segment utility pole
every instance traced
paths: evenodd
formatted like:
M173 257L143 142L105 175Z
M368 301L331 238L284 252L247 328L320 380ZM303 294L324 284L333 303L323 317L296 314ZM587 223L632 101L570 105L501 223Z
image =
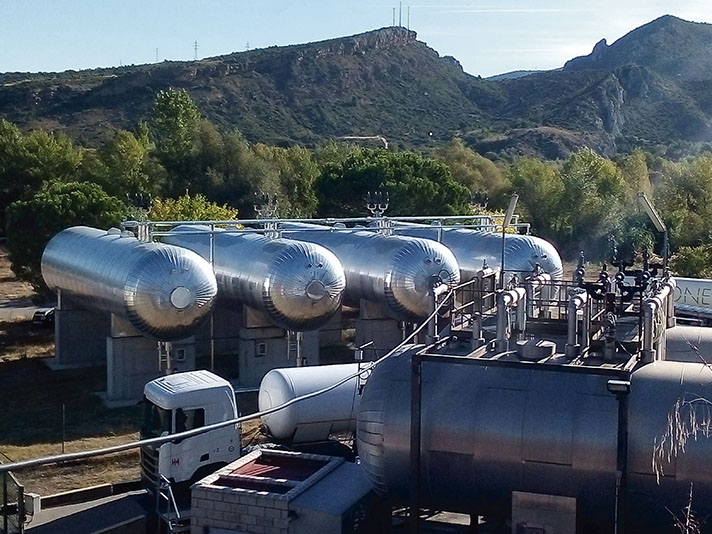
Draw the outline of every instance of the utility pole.
M399 15L398 26L401 27L402 27L402 2L399 2Z
M409 31L410 27L410 6L408 6L407 9L407 28Z
M197 39L194 43L194 60L197 60L198 58L198 43Z
M394 6L392 9L392 26L395 26L396 14L396 9Z

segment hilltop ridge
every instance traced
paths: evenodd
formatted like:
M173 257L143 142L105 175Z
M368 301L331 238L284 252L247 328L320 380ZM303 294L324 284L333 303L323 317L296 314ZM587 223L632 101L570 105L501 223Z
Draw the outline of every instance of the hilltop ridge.
M238 128L250 141L282 145L303 144L309 146L331 138L350 135L382 135L396 146L428 149L460 136L476 150L503 155L530 154L557 159L586 144L607 155L636 146L671 145L688 146L712 140L712 26L664 16L636 29L610 44L600 39L589 55L571 59L561 69L485 79L467 74L455 58L440 55L406 28L389 27L351 36L303 44L246 51L194 61L160 63L126 67L34 74L12 73L0 74L0 115L26 129L40 128L63 131L88 146L100 144L117 128L130 129L149 116L156 92L169 87L187 89L206 118L226 129Z

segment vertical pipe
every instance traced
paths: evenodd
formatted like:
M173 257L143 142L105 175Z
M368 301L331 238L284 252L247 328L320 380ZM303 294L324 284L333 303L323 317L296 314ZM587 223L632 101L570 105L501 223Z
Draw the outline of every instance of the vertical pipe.
M411 358L411 409L410 432L410 500L409 521L411 534L419 534L420 489L421 433L421 405L422 383L422 361L419 353L415 352Z
M62 405L62 442L61 449L63 455L65 453L65 449L66 427L66 406L64 402Z
M209 335L210 333L210 368L211 372L214 372L215 366L214 324L214 306L210 312ZM214 252L215 246L214 242L215 232L214 233L215 228L214 224L210 224L210 245L209 256L210 264L213 269L213 273L215 272L214 267Z
M302 332L295 332L296 354L296 366L299 367L303 366L302 344L302 340L303 336Z
M620 531L625 531L625 499L627 476L626 477L627 465L628 427L629 398L628 393L617 393L618 407L617 447L616 474L616 484L615 519L614 528L616 533Z
M3 477L2 486L3 500L2 504L3 506L2 511L3 509L3 530L4 534L8 534L8 510L7 487L7 482L8 472L2 473Z

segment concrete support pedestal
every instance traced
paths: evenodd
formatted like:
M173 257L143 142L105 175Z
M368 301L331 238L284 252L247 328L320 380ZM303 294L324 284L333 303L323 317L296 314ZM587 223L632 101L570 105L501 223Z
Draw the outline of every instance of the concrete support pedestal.
M235 363L227 377L240 389L253 389L258 388L263 376L269 371L275 368L296 366L296 337L293 333L288 336L287 330L274 326L261 312L249 307L237 305L224 301L219 303L214 310L212 330L213 334L214 349L215 355L233 355ZM306 332L302 334L301 355L308 365L319 364L319 332ZM202 357L210 356L210 326L209 322L202 327L197 335L198 354Z
M142 397L145 383L166 374L191 370L195 369L195 342L193 337L171 343L163 364L160 363L157 341L149 339L141 335L125 320L112 314L110 335L105 338L105 344L107 368L107 385L106 400L108 404L128 404L139 401Z
M55 357L48 362L49 367L57 370L62 369L105 365L106 337L110 331L111 325L110 314L86 310L68 296L59 291L57 307L55 313Z
M400 322L388 316L380 304L361 299L359 309L359 317L356 322L356 336L355 341L357 348L373 340L373 344L364 350L364 360L374 360L384 355L400 343L403 339L403 334Z

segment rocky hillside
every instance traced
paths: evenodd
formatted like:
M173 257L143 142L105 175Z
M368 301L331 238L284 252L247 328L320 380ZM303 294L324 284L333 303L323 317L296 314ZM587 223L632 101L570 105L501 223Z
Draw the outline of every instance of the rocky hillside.
M150 65L50 74L0 74L0 115L26 128L62 130L89 146L110 135L113 128L133 128L140 119L148 117L156 91L169 87L188 89L206 117L224 128L239 128L250 140L281 144L301 143L311 145L330 138L353 135L381 135L401 147L427 148L460 136L478 150L506 155L529 153L557 159L586 144L608 155L635 146L667 145L686 146L712 141L712 26L665 16L627 34L610 46L601 40L589 56L572 59L560 70L486 80L466 74L454 58L441 56L405 28L391 27L354 36L308 44L255 50L192 62L166 62Z

